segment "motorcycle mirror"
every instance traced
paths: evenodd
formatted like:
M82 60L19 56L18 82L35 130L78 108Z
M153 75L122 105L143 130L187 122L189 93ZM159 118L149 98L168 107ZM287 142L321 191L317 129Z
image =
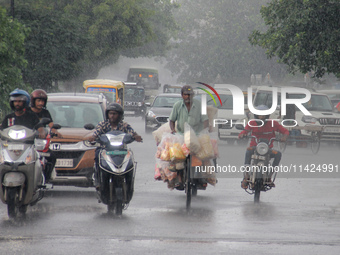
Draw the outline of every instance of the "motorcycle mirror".
M49 118L42 118L40 121L40 123L44 125L45 126L51 122L51 119Z
M90 122L89 124L85 124L84 127L86 130L92 130L96 127L92 124Z
M54 124L52 127L52 128L57 129L61 129L61 125L57 124Z
M236 123L235 128L239 130L244 130L245 129L243 125L241 124L237 124Z

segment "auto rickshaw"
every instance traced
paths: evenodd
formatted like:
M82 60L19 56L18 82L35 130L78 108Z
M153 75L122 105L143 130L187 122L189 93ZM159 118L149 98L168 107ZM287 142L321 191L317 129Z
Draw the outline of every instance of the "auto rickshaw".
M85 90L85 93L94 93L98 94L100 93L104 94L107 99L110 103L114 102L118 103L124 107L124 83L121 81L112 80L106 79L94 79L92 80L86 80L83 82L83 86Z

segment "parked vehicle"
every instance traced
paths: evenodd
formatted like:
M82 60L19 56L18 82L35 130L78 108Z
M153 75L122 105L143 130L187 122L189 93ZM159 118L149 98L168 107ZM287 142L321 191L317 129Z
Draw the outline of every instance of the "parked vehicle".
M135 140L132 135L119 131L111 131L100 136L97 141L100 145L99 158L99 164L96 171L99 184L99 189L97 189L97 194L100 201L101 202L107 205L108 212L115 212L116 215L122 215L122 210L127 208L133 196L134 188L134 181L137 164L134 160L133 151L127 148L127 145ZM94 128L94 126L89 125L85 128L90 129Z
M145 98L145 92L144 87L140 86L137 85L137 83L133 83L129 82L130 83L126 83L125 87L124 104L124 114L127 115L131 115L137 117L141 116L143 120L144 119L146 111Z
M159 83L159 79L158 70L154 68L140 67L130 67L129 70L127 78L128 83L129 82L135 82L139 85L144 87L145 88L153 89L157 89L162 85Z
M171 113L174 103L182 99L182 98L181 94L174 94L167 93L163 94L160 94L156 96L152 104L152 105L148 104L146 105L151 107L147 110L147 112L145 118L145 132L150 132L157 129L159 127L163 124L167 122Z
M44 197L45 181L42 166L37 150L41 150L44 148L36 137L38 137L37 132L20 125L15 125L0 131L1 138L0 169L0 176L1 180L0 185L0 197L3 203L7 204L8 217L15 218L19 212L25 215L28 205L33 206ZM48 121L41 120L41 124L47 125Z
M124 107L124 84L122 81L118 81L106 79L96 79L92 80L86 80L83 82L83 86L85 90L85 93L100 94L104 94L107 99L109 103L114 102L116 102L120 104Z
M50 112L54 122L61 125L59 132L63 138L56 137L52 138L50 148L55 154L57 159L55 167L56 169L56 177L50 182L55 185L89 186L93 185L92 180L95 151L95 147L88 142L88 138L93 135L93 131L84 129L84 125L90 123L96 126L99 122L104 120L105 112L107 105L107 99L102 95L83 93L76 94L70 93L52 93L48 95L47 108Z

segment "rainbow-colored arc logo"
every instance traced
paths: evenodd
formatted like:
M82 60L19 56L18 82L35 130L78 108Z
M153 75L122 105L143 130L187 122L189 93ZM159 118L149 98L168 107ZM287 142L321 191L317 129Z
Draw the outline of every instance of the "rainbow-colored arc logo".
M203 85L207 87L212 91L214 92L214 93L217 97L218 98L221 105L222 107L222 102L220 97L219 95L213 87L207 84L200 82L196 82L199 84ZM199 87L195 87L202 90L206 92L213 100L215 104L216 107L217 105L216 101L213 95L206 89Z

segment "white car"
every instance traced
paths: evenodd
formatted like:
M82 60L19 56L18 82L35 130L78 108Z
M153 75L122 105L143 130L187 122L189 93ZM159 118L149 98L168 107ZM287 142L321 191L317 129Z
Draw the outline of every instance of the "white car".
M233 98L232 94L229 90L223 89L216 89L216 91L219 95L221 99L222 105L220 104L219 100L216 95L212 93L217 104L216 106L213 99L208 95L206 96L207 100L207 105L211 105L218 108L217 115L215 121L218 131L218 136L220 140L226 140L232 144L238 139L238 136L241 131L235 128L235 123L247 123L248 119L246 114L238 115L233 115ZM196 97L200 100L200 95L206 92L199 90L198 89Z
M309 116L305 115L296 107L295 119L299 127L306 127L301 129L301 136L310 136L312 131L310 131L314 127L320 127L322 131L321 141L340 141L340 113L336 110L334 108L328 96L324 94L312 91L310 91L311 95L310 101L302 105L313 115ZM263 86L258 88L255 94L254 102L254 106L263 105L267 105L270 109L272 105L272 87ZM280 106L281 100L280 89L278 86L278 106L274 113L271 114L270 119L282 119L282 116L280 116ZM306 96L303 94L298 94L290 93L290 98L302 98ZM308 128L311 127L309 131Z

